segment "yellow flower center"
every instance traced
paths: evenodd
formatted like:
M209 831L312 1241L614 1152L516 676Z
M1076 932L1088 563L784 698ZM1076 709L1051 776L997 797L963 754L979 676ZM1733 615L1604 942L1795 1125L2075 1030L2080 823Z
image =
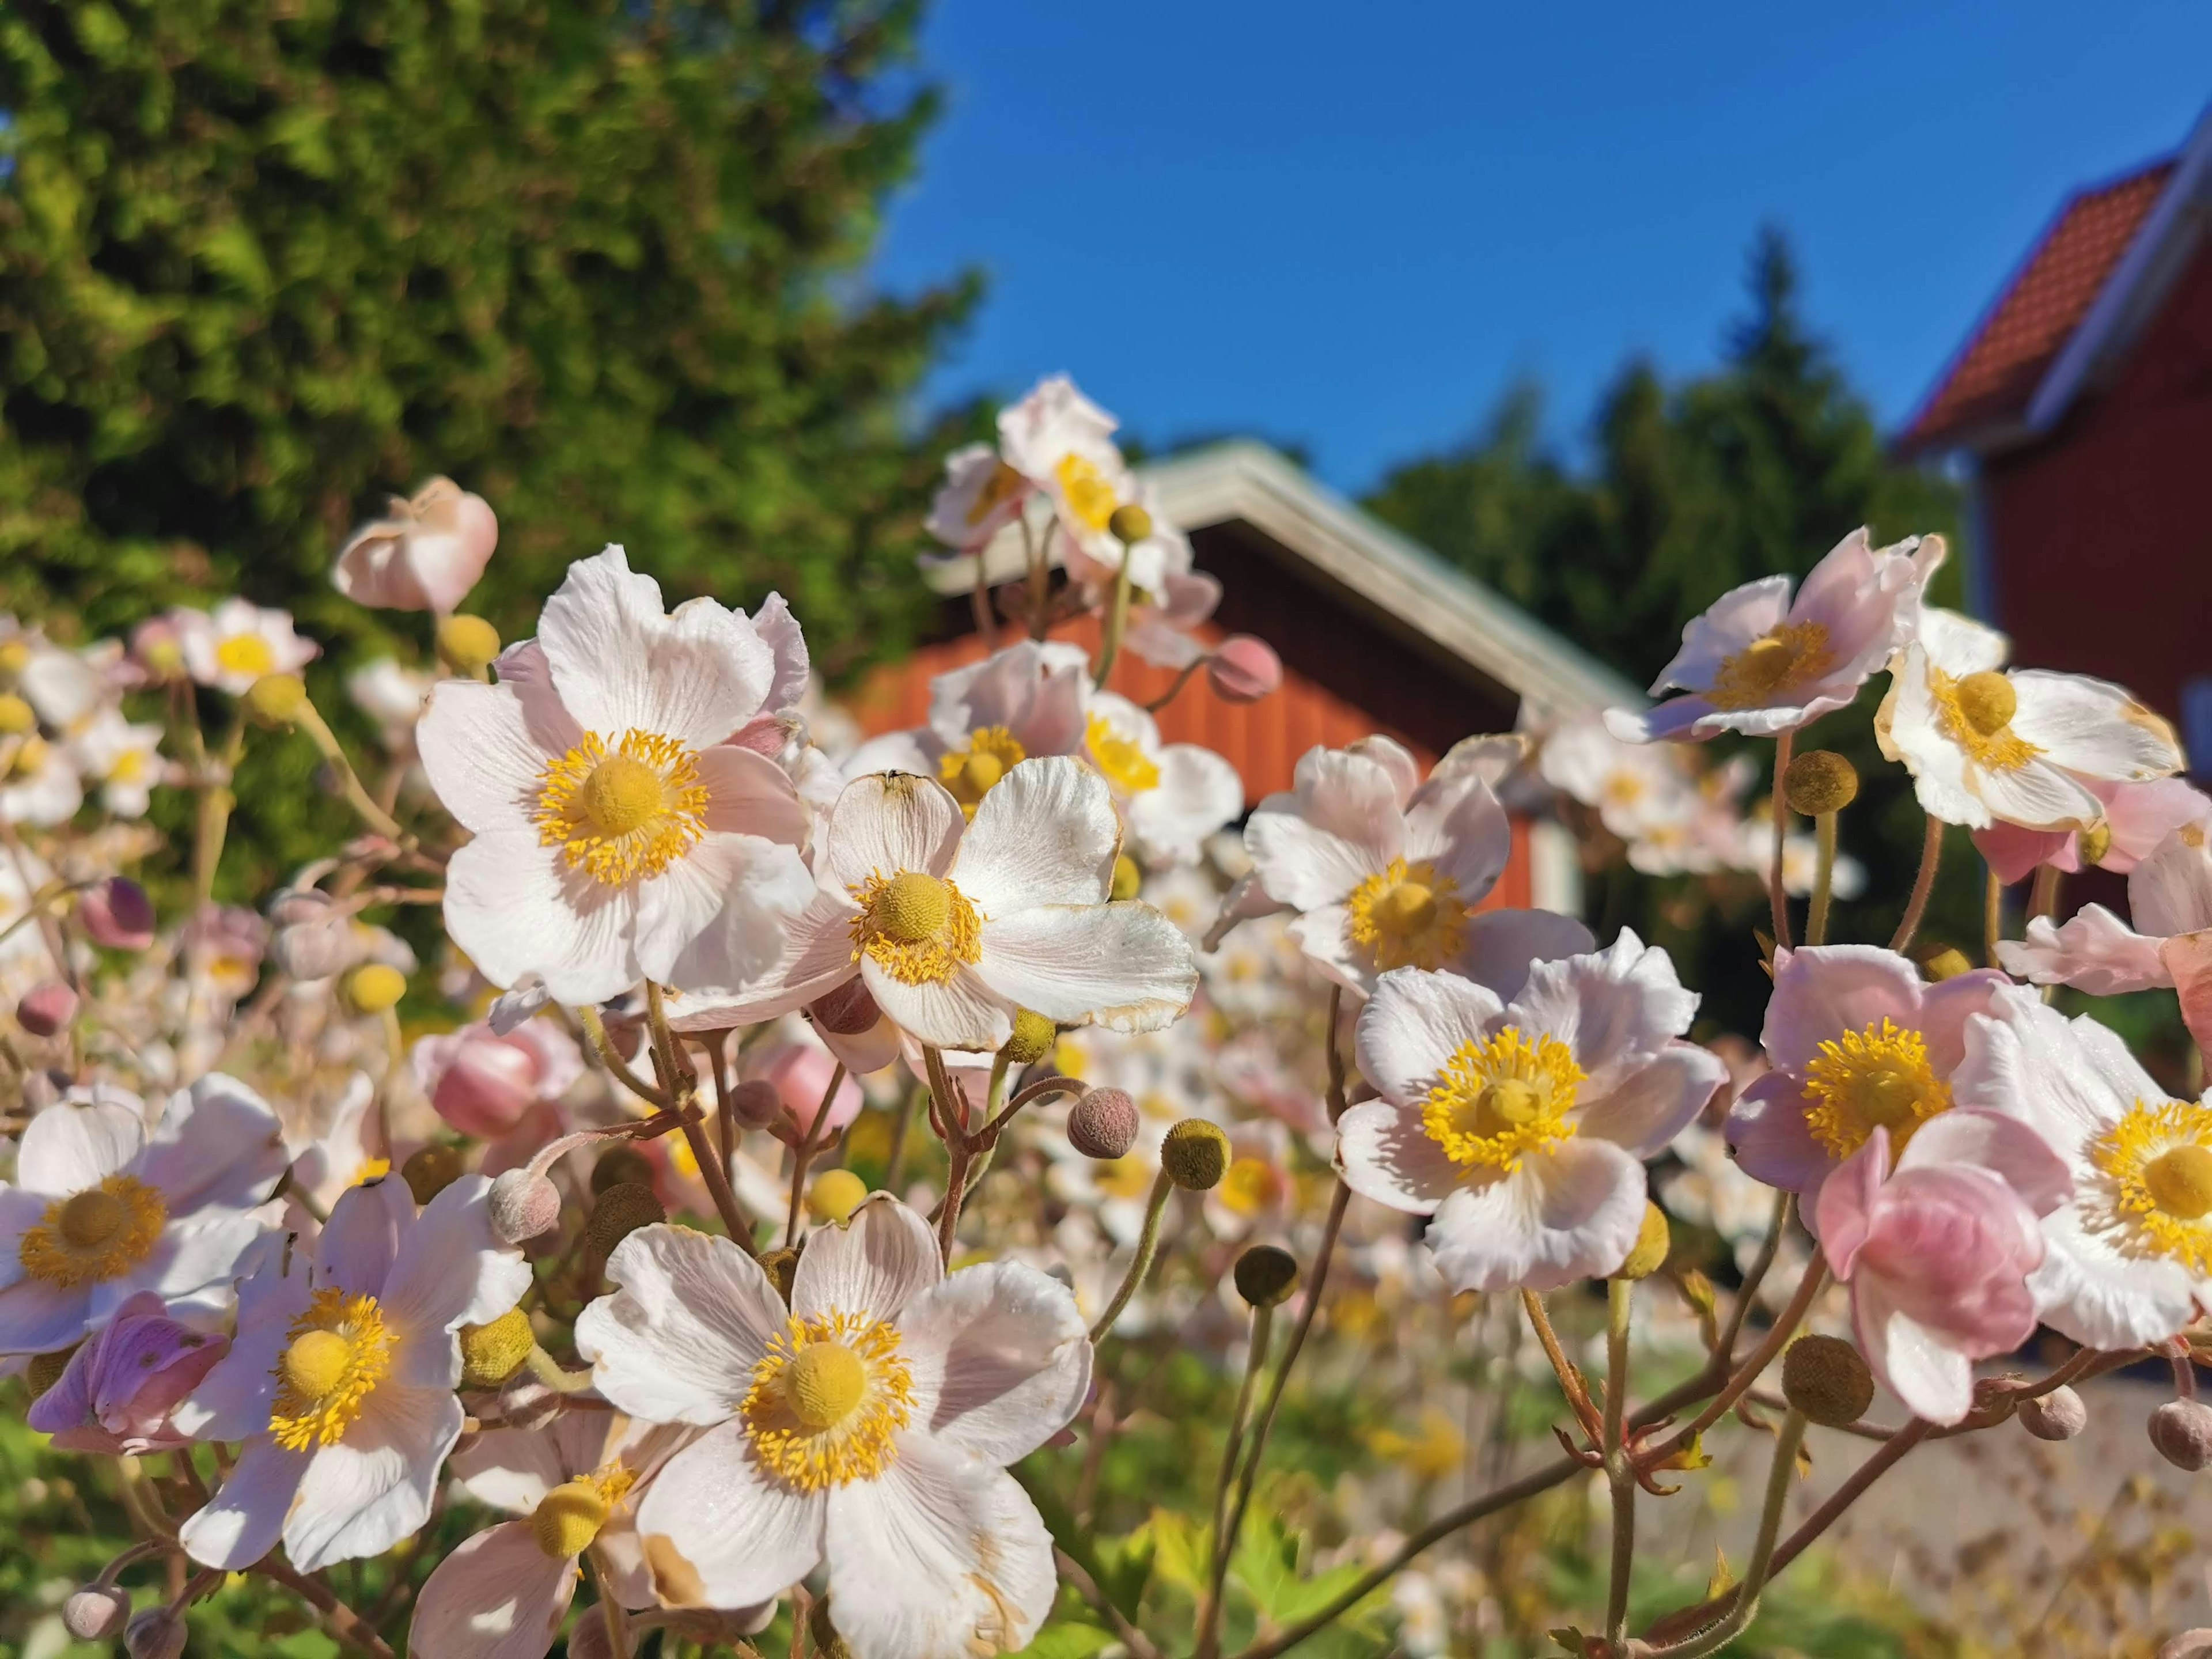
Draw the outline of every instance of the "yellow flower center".
M1782 623L1723 661L1706 696L1716 708L1730 710L1759 706L1824 673L1835 662L1826 628L1816 622Z
M1443 1067L1423 1107L1422 1128L1456 1165L1511 1173L1529 1152L1546 1152L1575 1133L1567 1117L1585 1076L1565 1044L1547 1035L1528 1036L1509 1025L1486 1042L1464 1042Z
M166 1201L159 1190L131 1176L109 1175L96 1187L47 1205L40 1222L25 1231L19 1243L19 1259L27 1275L56 1287L72 1288L115 1279L145 1261L155 1247L167 1218Z
M567 754L548 763L540 784L534 820L540 828L542 845L563 847L569 867L584 869L605 885L621 885L638 878L657 877L690 850L704 832L708 791L698 780L696 756L676 740L632 728L611 752L599 734L590 733Z
M1425 861L1411 863L1401 858L1394 860L1384 872L1368 877L1355 888L1346 901L1353 942L1370 951L1377 971L1410 966L1434 969L1455 955L1462 946L1468 911L1458 898L1456 884Z
M2106 1213L2086 1218L2090 1231L2118 1237L2112 1240L2126 1255L2176 1259L2198 1277L2212 1276L2212 1109L2198 1103L2167 1101L2154 1104L2139 1100L2089 1148L2090 1161L2104 1178L2076 1197L2088 1199Z
M1160 781L1160 768L1145 752L1137 738L1121 734L1104 715L1092 714L1086 722L1086 748L1095 767L1119 794L1132 795L1157 787Z
M1264 1210L1277 1192L1275 1168L1264 1158L1247 1156L1233 1158L1213 1194L1229 1211L1240 1217L1252 1217Z
M951 881L921 872L905 871L888 878L878 874L848 890L860 908L851 923L854 963L865 955L903 984L944 983L980 957L980 915Z
M1093 1177L1100 1191L1108 1197L1128 1200L1141 1199L1151 1188L1158 1168L1135 1154L1126 1155L1096 1166Z
M963 814L971 821L983 796L1014 766L1025 757L1025 749L1005 726L988 726L972 732L969 749L950 752L940 757L940 781L962 805Z
M144 750L127 750L118 757L108 775L108 781L125 783L133 782L143 777L148 770L148 758Z
M1818 1103L1807 1112L1807 1123L1814 1139L1835 1158L1847 1158L1863 1145L1877 1125L1889 1131L1893 1158L1921 1124L1953 1104L1950 1085L1936 1076L1929 1061L1924 1037L1916 1030L1902 1029L1887 1018L1823 1043L1806 1070L1805 1091Z
M42 737L33 733L23 738L14 757L13 769L17 775L27 777L34 775L45 769L52 755L51 747Z
M811 1491L879 1476L896 1460L896 1436L908 1425L914 1401L912 1378L896 1330L866 1314L832 1312L802 1320L793 1316L758 1364L739 1412L757 1455L766 1468L800 1491Z
M1977 764L1990 771L2017 770L2044 751L2010 731L2010 721L2016 709L2017 694L2006 675L1984 670L1955 680L1931 665L1927 673L1939 729Z
M995 463L993 471L978 491L966 514L966 522L971 526L980 524L1023 489L1024 481L1022 474L1001 460Z
M1112 484L1095 464L1079 454L1069 453L1061 459L1054 470L1067 510L1086 528L1096 532L1106 529L1118 502Z
M391 1370L393 1340L374 1297L329 1286L316 1291L307 1309L293 1322L285 1347L272 1374L280 1386L270 1417L270 1432L277 1443L293 1451L338 1443L360 1414L363 1403Z
M389 1159L385 1158L368 1158L362 1163L349 1179L348 1186L360 1186L382 1178L390 1173L392 1165Z
M567 1481L547 1492L531 1514L531 1524L535 1539L544 1555L556 1559L571 1559L581 1554L594 1541L636 1478L634 1473L617 1462L603 1466L591 1474Z
M240 634L221 640L216 647L216 657L218 665L229 675L260 677L272 672L276 666L275 654L268 642L258 634Z

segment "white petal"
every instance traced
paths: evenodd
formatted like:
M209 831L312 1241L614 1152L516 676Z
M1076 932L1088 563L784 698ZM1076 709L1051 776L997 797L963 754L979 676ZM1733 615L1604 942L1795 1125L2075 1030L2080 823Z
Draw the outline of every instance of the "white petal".
M1642 1224L1647 1194L1642 1164L1608 1142L1575 1137L1547 1153L1525 1158L1518 1171L1481 1188L1462 1188L1437 1209L1427 1240L1439 1271L1455 1290L1488 1293L1521 1287L1543 1291L1611 1273L1626 1260Z
M2130 915L2136 928L2148 935L2169 937L2212 928L2212 848L2203 833L2185 828L2166 837L2130 874L2128 884Z
M264 1437L249 1440L229 1475L210 1502L185 1521L179 1535L190 1558L202 1565L228 1571L242 1570L265 1557L279 1539L313 1453L287 1450Z
M773 963L749 981L696 985L687 978L681 989L690 993L669 998L670 1020L678 1030L709 1030L758 1024L792 1012L828 994L858 972L852 947L852 923L859 910L843 893L817 890L803 911L783 925L781 943ZM724 939L711 928L678 965L679 973L720 963L733 965L751 951L753 915L735 907L722 924L734 930L735 937ZM771 867L769 890L759 896L764 908L781 910L784 899Z
M1399 1212L1430 1215L1462 1184L1462 1171L1423 1128L1419 1107L1396 1107L1385 1101L1369 1101L1351 1107L1339 1121L1336 1160L1346 1183L1359 1194Z
M1595 951L1595 940L1586 926L1575 918L1541 909L1494 909L1478 912L1468 918L1459 957L1449 965L1453 971L1492 990L1502 1001L1510 1002L1520 995L1527 985L1529 969L1536 962L1558 960Z
M896 1321L908 1303L940 1282L944 1273L934 1234L926 1218L894 1198L879 1194L861 1206L844 1225L820 1228L808 1237L794 1278L791 1302L792 1312L801 1319L831 1311L869 1315L878 1321Z
M453 854L448 866L444 917L455 942L491 982L507 988L532 973L541 975L553 1000L573 1006L609 1000L632 988L643 977L634 944L637 901L635 884L613 887L567 865L561 848L542 846L534 830L483 835Z
M921 1042L945 1049L996 1051L1011 1036L1014 1004L999 994L973 970L963 969L945 984L906 984L889 975L870 957L861 963L862 979L884 1015Z
M900 1438L898 1460L881 1480L832 1491L825 1539L833 1619L857 1659L963 1659L1024 1648L1050 1609L1056 1584L1050 1538L1026 1493L1006 1474L911 1432Z
M758 983L779 965L796 920L814 902L817 890L796 848L751 836L709 835L659 881L647 884L641 896L638 957L648 976L682 988L727 988ZM679 937L684 939L661 966L664 945ZM702 909L708 918L703 925L694 925Z
M2014 769L1985 769L1969 763L1966 775L1968 786L1995 818L2032 830L2087 828L2102 816L2102 804L2086 785L2069 773L2041 759L2033 759Z
M1064 1285L1024 1263L1000 1261L965 1268L914 1297L897 1316L902 1354L910 1366L915 1389L915 1425L945 1443L992 1464L1006 1465L1027 1455L1072 1420L1088 1392L1091 1370L1091 1346L1073 1296Z
M53 1196L70 1195L94 1186L109 1175L117 1173L138 1155L144 1139L143 1111L137 1100L120 1091L103 1090L88 1102L68 1098L34 1115L21 1137L16 1158L16 1180L25 1190Z
M1456 884L1459 902L1471 907L1489 893L1509 860L1511 848L1511 824L1489 786L1477 775L1465 772L1435 779L1416 793L1407 811L1405 854L1409 860L1427 860Z
M1105 781L1072 757L1061 757L1021 762L986 793L961 844L951 874L960 889L988 917L1042 905L1099 905L1108 897L1121 831Z
M137 1164L137 1174L161 1190L173 1218L209 1205L228 1208L248 1208L266 1198L290 1162L283 1144L283 1125L273 1110L251 1087L223 1073L209 1073L173 1095Z
M744 1396L769 1339L786 1324L781 1301L757 1264L729 1240L676 1226L655 1224L629 1235L609 1257L605 1274L618 1290L592 1303L576 1322L577 1351L593 1363L596 1385L617 1407L647 1421L714 1425L729 1417Z
M1404 849L1405 830L1390 774L1375 762L1341 751L1316 748L1300 758L1293 792L1271 795L1255 809L1246 827L1245 840L1261 883L1272 896L1302 911L1342 901L1368 876L1382 873Z
M750 617L758 636L771 652L774 664L773 679L763 707L772 713L795 707L807 693L811 677L811 657L800 627L781 593L770 592Z
M811 1571L822 1558L826 1500L821 1493L802 1493L766 1473L755 1457L742 1425L729 1422L675 1455L656 1476L637 1509L636 1528L643 1553L663 1602L676 1607L744 1607L776 1597Z
M1194 949L1187 937L1158 910L1140 902L1073 907L1036 907L984 922L976 973L999 994L1061 1024L1092 1021L1116 1030L1135 1032L1162 1029L1185 1012L1195 994L1199 976Z
M316 1243L314 1281L318 1287L333 1284L349 1293L382 1297L402 1237L416 1218L411 1195L404 1179L391 1176L348 1188L334 1205Z
M1973 1377L1972 1359L1942 1342L1940 1334L1918 1322L1894 1304L1879 1277L1864 1274L1852 1285L1852 1317L1863 1352L1875 1375L1914 1415L1939 1425L1956 1424L1971 1410Z
M2111 1352L2148 1346L2173 1336L2192 1322L2212 1285L2193 1279L2180 1262L2122 1253L2115 1245L2110 1216L2088 1214L2103 1201L2100 1194L2086 1191L2045 1218L2041 1226L2046 1247L2044 1261L2029 1277L2039 1318L2083 1345Z
M419 754L441 803L465 828L479 834L528 824L550 762L580 743L583 734L550 698L539 698L534 712L514 686L447 679L434 686L414 732Z
M1920 1030L1923 985L1911 963L1895 952L1870 945L1831 945L1801 948L1778 960L1760 1042L1777 1068L1798 1073L1820 1054L1821 1043L1891 1018L1901 1028Z
M446 1390L406 1387L387 1380L372 1392L340 1443L318 1448L300 1482L296 1506L283 1528L286 1553L297 1569L311 1573L337 1561L378 1555L418 1530L428 1519L440 1469L461 1432L465 1415L458 1398Z
M479 1173L461 1176L437 1194L403 1237L383 1297L388 1321L419 1339L456 1330L460 1325L487 1323L513 1309L530 1286L532 1273L519 1249L499 1243L492 1232L489 1206L489 1179ZM451 1387L459 1379L457 1372L416 1380ZM443 1357L452 1345L425 1342L424 1355Z
M2019 703L2011 723L2014 732L2043 750L2049 762L2081 776L2118 781L2144 781L2167 776L2181 769L2185 761L2170 725L2133 699L2123 687L2088 677L2042 671L2021 670L2009 677Z
M826 837L823 884L854 890L876 874L888 877L905 870L942 876L952 867L966 822L957 800L934 780L902 774L881 774L855 778L840 794L831 814Z
M308 1305L313 1292L303 1255L295 1250L289 1273L278 1272L281 1246L275 1248L264 1270L245 1275L240 1285L236 1333L228 1351L172 1417L179 1431L204 1440L234 1442L258 1434L267 1427L276 1387L274 1371L288 1340L291 1323Z
M1602 1098L1585 1098L1576 1117L1578 1133L1612 1141L1641 1158L1656 1158L1701 1111L1729 1075L1721 1058L1705 1048L1678 1042L1629 1070Z
M749 749L724 744L702 750L696 757L700 781L709 791L705 818L709 834L729 833L757 836L797 848L805 845L810 828L810 813L787 775L773 759Z
M550 1558L539 1547L529 1522L513 1520L470 1536L441 1562L421 1589L410 1626L408 1652L422 1659L544 1659L569 1607L579 1571L573 1558Z
M1680 648L1650 688L1655 696L1671 685L1698 691L1711 688L1723 662L1781 622L1790 601L1793 580L1784 574L1760 578L1731 589L1684 627Z
M1425 1099L1436 1083L1441 1069L1463 1043L1486 1042L1491 1023L1500 1012L1497 997L1487 989L1451 975L1405 968L1382 975L1357 1024L1356 1053L1360 1071L1386 1098L1401 1106L1412 1106Z
M2161 939L2136 933L2101 905L2085 905L2062 926L2055 926L2047 915L2030 918L2025 940L2000 940L1996 945L2000 963L2008 973L2039 984L2067 984L2097 996L2121 994L2167 985L2172 977L2160 955Z
M570 1468L562 1455L555 1433L578 1416L605 1417L605 1413L570 1413L556 1419L553 1430L488 1429L471 1437L454 1454L450 1465L457 1483L478 1502L519 1515L528 1515L546 1493L581 1471ZM597 1467L595 1459L585 1470Z
M1573 1050L1577 1061L1593 1079L1604 1068L1655 1054L1689 1027L1699 998L1680 986L1669 956L1661 946L1646 947L1632 932L1624 929L1613 945L1597 953L1533 965L1528 987L1504 1012L1504 1023L1553 1036Z
M26 1277L0 1291L0 1355L52 1352L68 1347L88 1334L92 1316L92 1289L88 1286L66 1287Z
M1225 758L1197 744L1179 744L1163 746L1154 757L1161 775L1158 785L1131 798L1125 809L1132 839L1139 855L1151 866L1191 865L1201 859L1204 840L1237 818L1243 811L1245 797L1242 777Z

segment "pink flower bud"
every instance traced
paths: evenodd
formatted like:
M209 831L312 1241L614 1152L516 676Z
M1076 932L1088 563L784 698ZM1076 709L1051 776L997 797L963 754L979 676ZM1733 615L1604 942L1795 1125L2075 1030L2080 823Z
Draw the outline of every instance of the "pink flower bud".
M2192 1473L2203 1470L2212 1459L2212 1407L2195 1400L2176 1399L2160 1406L2150 1416L2147 1430L2153 1446L2164 1459L2179 1468Z
M362 948L348 920L325 913L282 923L272 935L269 952L276 967L293 980L308 984L330 978L354 965L362 957Z
M100 1642L110 1639L122 1630L130 1616L131 1602L130 1594L116 1585L96 1583L76 1589L64 1601L62 1616L64 1626L74 1639L82 1642Z
M1067 1121L1067 1136L1075 1151L1099 1161L1117 1159L1127 1154L1137 1138L1139 1127L1138 1109L1133 1098L1125 1091L1109 1087L1087 1090L1071 1109Z
M143 890L136 882L117 876L90 888L80 896L76 915L89 937L98 945L113 949L134 951L145 949L153 941L155 921L154 908Z
M754 1079L739 1083L727 1097L728 1107L738 1121L754 1128L764 1128L777 1120L782 1113L782 1097L774 1084L764 1079Z
M1207 675L1215 694L1231 703L1252 703L1268 696L1280 688L1283 672L1281 662L1274 650L1255 636L1236 635L1224 641L1207 662Z
M550 1231L558 1224L562 1206L560 1193L549 1178L528 1169L507 1170L494 1180L489 1197L489 1218L495 1233L507 1244L518 1244Z
M2069 1387L2062 1386L2049 1394L2021 1402L2017 1413L2023 1430L2038 1439L2056 1442L2069 1440L2081 1433L2088 1422L2086 1407L2080 1395Z
M756 1079L771 1084L779 1096L783 1112L800 1133L811 1133L838 1063L826 1049L806 1043L785 1043L768 1050L751 1067ZM830 1104L828 1132L835 1133L851 1122L860 1111L864 1098L856 1082L848 1076L843 1079Z
M464 1133L490 1140L509 1133L538 1103L556 1099L580 1077L583 1060L573 1040L549 1022L532 1020L501 1036L482 1023L417 1041L410 1055L415 1079L441 1116Z
M66 1028L76 1012L79 1000L74 990L64 982L53 981L37 985L20 1000L16 1011L16 1019L24 1030L37 1037L50 1037Z
M567 1651L570 1659L615 1659L614 1650L607 1629L605 1620L595 1605L579 1619L568 1640Z
M878 1006L861 977L856 975L811 1006L809 1012L816 1023L825 1031L842 1036L856 1036L872 1030L882 1017Z
M181 1659L187 1641L187 1629L182 1619L171 1608L164 1606L139 1613L130 1621L125 1638L125 1648L131 1659Z
M106 1325L72 1354L60 1377L30 1405L26 1421L64 1449L137 1455L182 1444L185 1439L169 1425L170 1412L200 1383L229 1349L228 1339L190 1328L168 1316L159 1294L142 1291L124 1300Z

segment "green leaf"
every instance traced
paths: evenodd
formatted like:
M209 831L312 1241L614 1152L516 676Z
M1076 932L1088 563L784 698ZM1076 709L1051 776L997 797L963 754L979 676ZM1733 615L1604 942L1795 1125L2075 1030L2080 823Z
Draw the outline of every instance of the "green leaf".
M1110 1632L1085 1623L1075 1621L1055 1621L1042 1627L1032 1643L1020 1652L1030 1659L1089 1659L1118 1640Z

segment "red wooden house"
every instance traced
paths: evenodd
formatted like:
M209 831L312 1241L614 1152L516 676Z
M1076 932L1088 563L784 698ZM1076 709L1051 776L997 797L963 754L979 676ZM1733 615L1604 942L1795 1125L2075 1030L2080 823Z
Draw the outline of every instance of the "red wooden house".
M2014 637L2015 662L2092 674L2121 683L2179 722L2197 773L2212 773L2212 246L2203 235L2212 202L2212 113L2205 117L2178 153L2077 193L2062 207L1899 436L1904 453L1960 456L1972 478L1975 511L1969 574L1972 608Z
M1322 487L1278 453L1254 442L1223 444L1144 469L1164 513L1190 533L1197 567L1220 580L1224 593L1207 634L1256 634L1278 649L1286 671L1280 691L1254 705L1223 702L1200 675L1158 716L1165 741L1198 743L1226 756L1243 777L1249 809L1268 793L1290 787L1297 759L1314 744L1338 746L1374 732L1404 742L1425 768L1462 736L1513 730L1523 701L1561 715L1644 701L1638 689L1478 583ZM964 560L938 575L943 602L936 635L902 664L877 672L850 704L868 734L923 724L932 676L982 655L968 598L974 568ZM1513 860L1492 896L1496 904L1577 909L1575 855L1544 827L1516 819ZM1142 703L1165 691L1175 677L1122 653L1112 687ZM1024 566L1019 537L1011 532L986 552L986 576L994 584L1018 579ZM1096 624L1086 621L1055 632L1095 647Z

